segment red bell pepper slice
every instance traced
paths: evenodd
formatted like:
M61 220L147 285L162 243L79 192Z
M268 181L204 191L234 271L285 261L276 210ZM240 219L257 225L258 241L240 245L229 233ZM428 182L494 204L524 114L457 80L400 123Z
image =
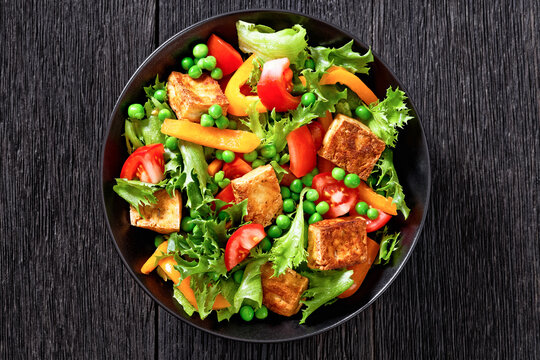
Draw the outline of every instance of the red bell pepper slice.
M307 126L304 125L288 134L286 138L289 150L290 158L290 171L297 177L301 177L309 173L316 167L317 157L316 149L310 132Z
M243 63L242 57L238 51L237 51L228 43L213 33L208 40L207 44L209 51L209 55L214 56L216 59L217 63L216 67L220 68L225 76L230 74L237 70Z
M257 85L257 91L262 104L269 110L275 109L276 111L281 112L296 109L300 102L300 97L294 97L288 92L292 87L292 71L289 66L290 64L288 57L267 61L263 66L260 79Z

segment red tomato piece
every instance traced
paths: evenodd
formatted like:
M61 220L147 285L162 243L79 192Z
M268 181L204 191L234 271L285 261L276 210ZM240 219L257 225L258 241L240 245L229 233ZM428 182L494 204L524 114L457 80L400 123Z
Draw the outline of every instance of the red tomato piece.
M282 185L286 186L290 186L293 181L298 178L291 172L291 171L288 165L281 165L282 168L287 171L287 174L284 174L284 175L280 183Z
M286 138L289 150L290 160L290 171L297 177L301 177L309 173L316 167L317 157L316 149L310 132L307 126L303 126L288 134Z
M270 60L263 65L260 79L257 85L257 91L262 104L270 111L273 109L280 112L296 109L300 102L300 97L295 97L290 94L289 91L292 86L292 71L289 67L290 63L288 58L282 58L280 59Z
M331 172L335 166L332 162L322 157L318 156L317 159L317 166L320 173L327 172Z
M240 177L246 174L252 170L251 166L241 158L243 154L235 154L235 159L230 163L225 163L223 166L223 170L225 174L225 177L232 180Z
M221 192L216 195L215 198L223 201L227 203L234 203L235 199L232 187L230 184L223 188ZM229 204L228 204L223 206L220 210L223 210L233 205ZM212 205L212 209L216 208L214 203L213 203Z
M266 235L263 226L259 224L252 223L252 224L245 225L236 230L228 240L225 250L224 257L226 269L229 271L241 262L249 255L249 251L259 243Z
M130 180L136 177L141 181L154 184L160 182L164 177L164 160L163 156L164 152L164 148L163 144L151 144L139 148L132 153L125 162L122 168L120 177Z
M243 63L242 57L238 51L237 51L228 43L213 33L208 40L207 44L209 51L209 55L216 57L217 64L216 66L222 70L224 76L232 73L238 69Z
M392 217L392 215L387 214L377 208L379 215L376 219L372 220L368 218L368 217L364 215L360 215L356 212L355 207L353 207L350 212L351 217L352 216L359 216L365 219L366 221L366 229L367 233L376 231L380 229L388 223L388 222Z
M318 151L322 145L323 139L326 132L326 131L323 126L319 121L313 121L312 123L308 124L308 127L312 136L315 147Z
M331 173L327 172L316 175L313 179L312 187L319 193L319 198L317 202L325 201L329 204L330 208L328 212L322 217L329 218L335 218L347 214L355 206L357 198L357 193L352 189L346 187L343 181L338 181L332 177Z

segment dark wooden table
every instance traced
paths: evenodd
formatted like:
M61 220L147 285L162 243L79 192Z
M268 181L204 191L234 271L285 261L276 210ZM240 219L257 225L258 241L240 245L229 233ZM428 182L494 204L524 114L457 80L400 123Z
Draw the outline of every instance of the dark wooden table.
M0 359L14 358L247 359L360 359L431 359L446 358L527 359L540 358L540 160L540 17L538 1L331 1L158 1L154 0L61 2L35 1L4 1L0 6L1 177L0 186ZM181 29L209 16L233 10L256 7L293 9L328 20L354 33L386 61L404 83L422 115L430 149L433 175L432 200L425 229L409 263L390 289L359 317L322 335L295 342L265 345L247 344L217 338L186 325L158 307L131 278L112 245L101 206L99 162L102 141L115 100L134 70L155 48Z

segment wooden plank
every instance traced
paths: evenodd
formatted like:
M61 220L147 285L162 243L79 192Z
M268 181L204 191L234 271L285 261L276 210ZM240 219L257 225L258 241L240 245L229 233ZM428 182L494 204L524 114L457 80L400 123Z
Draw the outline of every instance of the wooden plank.
M537 359L540 341L540 254L538 250L539 230L539 117L539 73L538 26L538 2L523 1L517 2L405 2L383 1L374 6L374 48L403 81L422 115L430 146L433 175L432 203L426 227L410 263L398 280L374 307L375 357L383 359L410 358L427 359L450 358Z
M100 156L102 141L114 103L131 74L154 48L154 1L100 1L73 3L57 3L37 1L21 1L2 3L0 20L2 43L0 89L2 95L0 125L2 159L0 189L1 195L0 226L4 231L0 245L0 300L0 358L148 358L154 356L156 314L155 305L132 280L115 251L106 227L101 206Z

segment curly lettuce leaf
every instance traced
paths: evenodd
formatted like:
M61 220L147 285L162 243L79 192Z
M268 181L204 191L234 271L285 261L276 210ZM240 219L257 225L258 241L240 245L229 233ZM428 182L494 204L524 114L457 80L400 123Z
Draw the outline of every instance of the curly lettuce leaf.
M149 205L157 203L157 198L152 194L161 188L157 185L135 180L128 180L120 178L116 178L116 184L113 189L117 194L133 206L138 211L139 215L143 216L140 211L139 207L142 205Z
M173 296L183 308L184 310L188 315L188 316L192 316L194 312L197 312L197 309L192 305L191 304L183 294L177 287L174 287L174 294Z
M352 39L351 41L339 48L329 48L321 46L308 48L315 63L315 70L322 72L334 65L342 67L353 73L360 73L367 74L369 71L367 64L374 61L374 58L370 48L364 55L352 50L352 47L354 42Z
M276 32L274 29L264 25L258 25L242 21L238 21L236 25L240 50L246 53L254 53L263 61L287 57L291 63L298 68L303 67L304 63L307 58L307 50L306 30L301 25L297 24L291 28L287 28Z
M207 184L209 177L207 170L208 166L202 146L190 142L179 140L178 145L183 161L183 172L185 175L185 180L183 183L183 190L186 190L187 198L186 206L190 208L198 210L199 212L203 211L205 215L209 213L209 209L206 203L207 198L209 195L209 191L207 191Z
M321 306L329 303L346 290L355 282L350 278L353 273L353 270L340 270L318 271L302 271L301 274L309 279L309 288L302 294L303 300L299 301L307 306L302 310L302 317L300 324L304 324L308 316Z
M377 233L377 237L381 239L379 253L374 263L375 264L381 264L385 265L389 263L391 259L393 254L399 249L400 236L400 232L393 234L388 234L388 228L385 226L384 230Z
M246 82L246 84L250 86L253 93L257 93L257 85L261 76L262 70L264 63L263 61L257 58L256 58L252 60L253 67L250 73Z
M159 79L159 74L156 76L154 85L152 85L145 87L144 88L147 98L152 98L154 95L155 91L160 90L166 90L166 82L160 82ZM165 101L167 100L166 98Z
M300 194L300 201L290 228L286 234L276 239L270 252L269 260L273 262L274 276L278 276L284 273L287 268L295 268L307 259L307 252L305 249L307 237L307 228L304 217L303 204L303 195L309 190L305 187Z
M205 319L212 311L212 308L216 298L219 293L220 289L219 284L212 281L209 277L204 274L196 274L191 276L190 285L194 292L195 298L197 305L197 310L201 319Z
M336 105L347 99L347 95L348 93L346 88L340 91L336 85L318 85L322 74L323 73L306 69L301 72L306 81L306 90L313 93L317 96L315 103L306 108L304 107L306 110L320 117L325 116L327 111L336 112Z
M408 114L410 110L406 104L406 98L405 93L397 88L394 91L390 86L387 90L386 97L383 101L369 105L369 109L372 115L366 124L371 130L389 146L393 147L396 145L398 134L398 128L401 128L413 117Z
M371 176L378 179L375 183L376 190L383 193L387 197L392 197L393 201L396 205L397 209L402 212L405 219L409 216L410 210L405 202L405 195L402 187L399 182L398 176L393 161L393 153L391 149L385 149L376 164L375 169Z

